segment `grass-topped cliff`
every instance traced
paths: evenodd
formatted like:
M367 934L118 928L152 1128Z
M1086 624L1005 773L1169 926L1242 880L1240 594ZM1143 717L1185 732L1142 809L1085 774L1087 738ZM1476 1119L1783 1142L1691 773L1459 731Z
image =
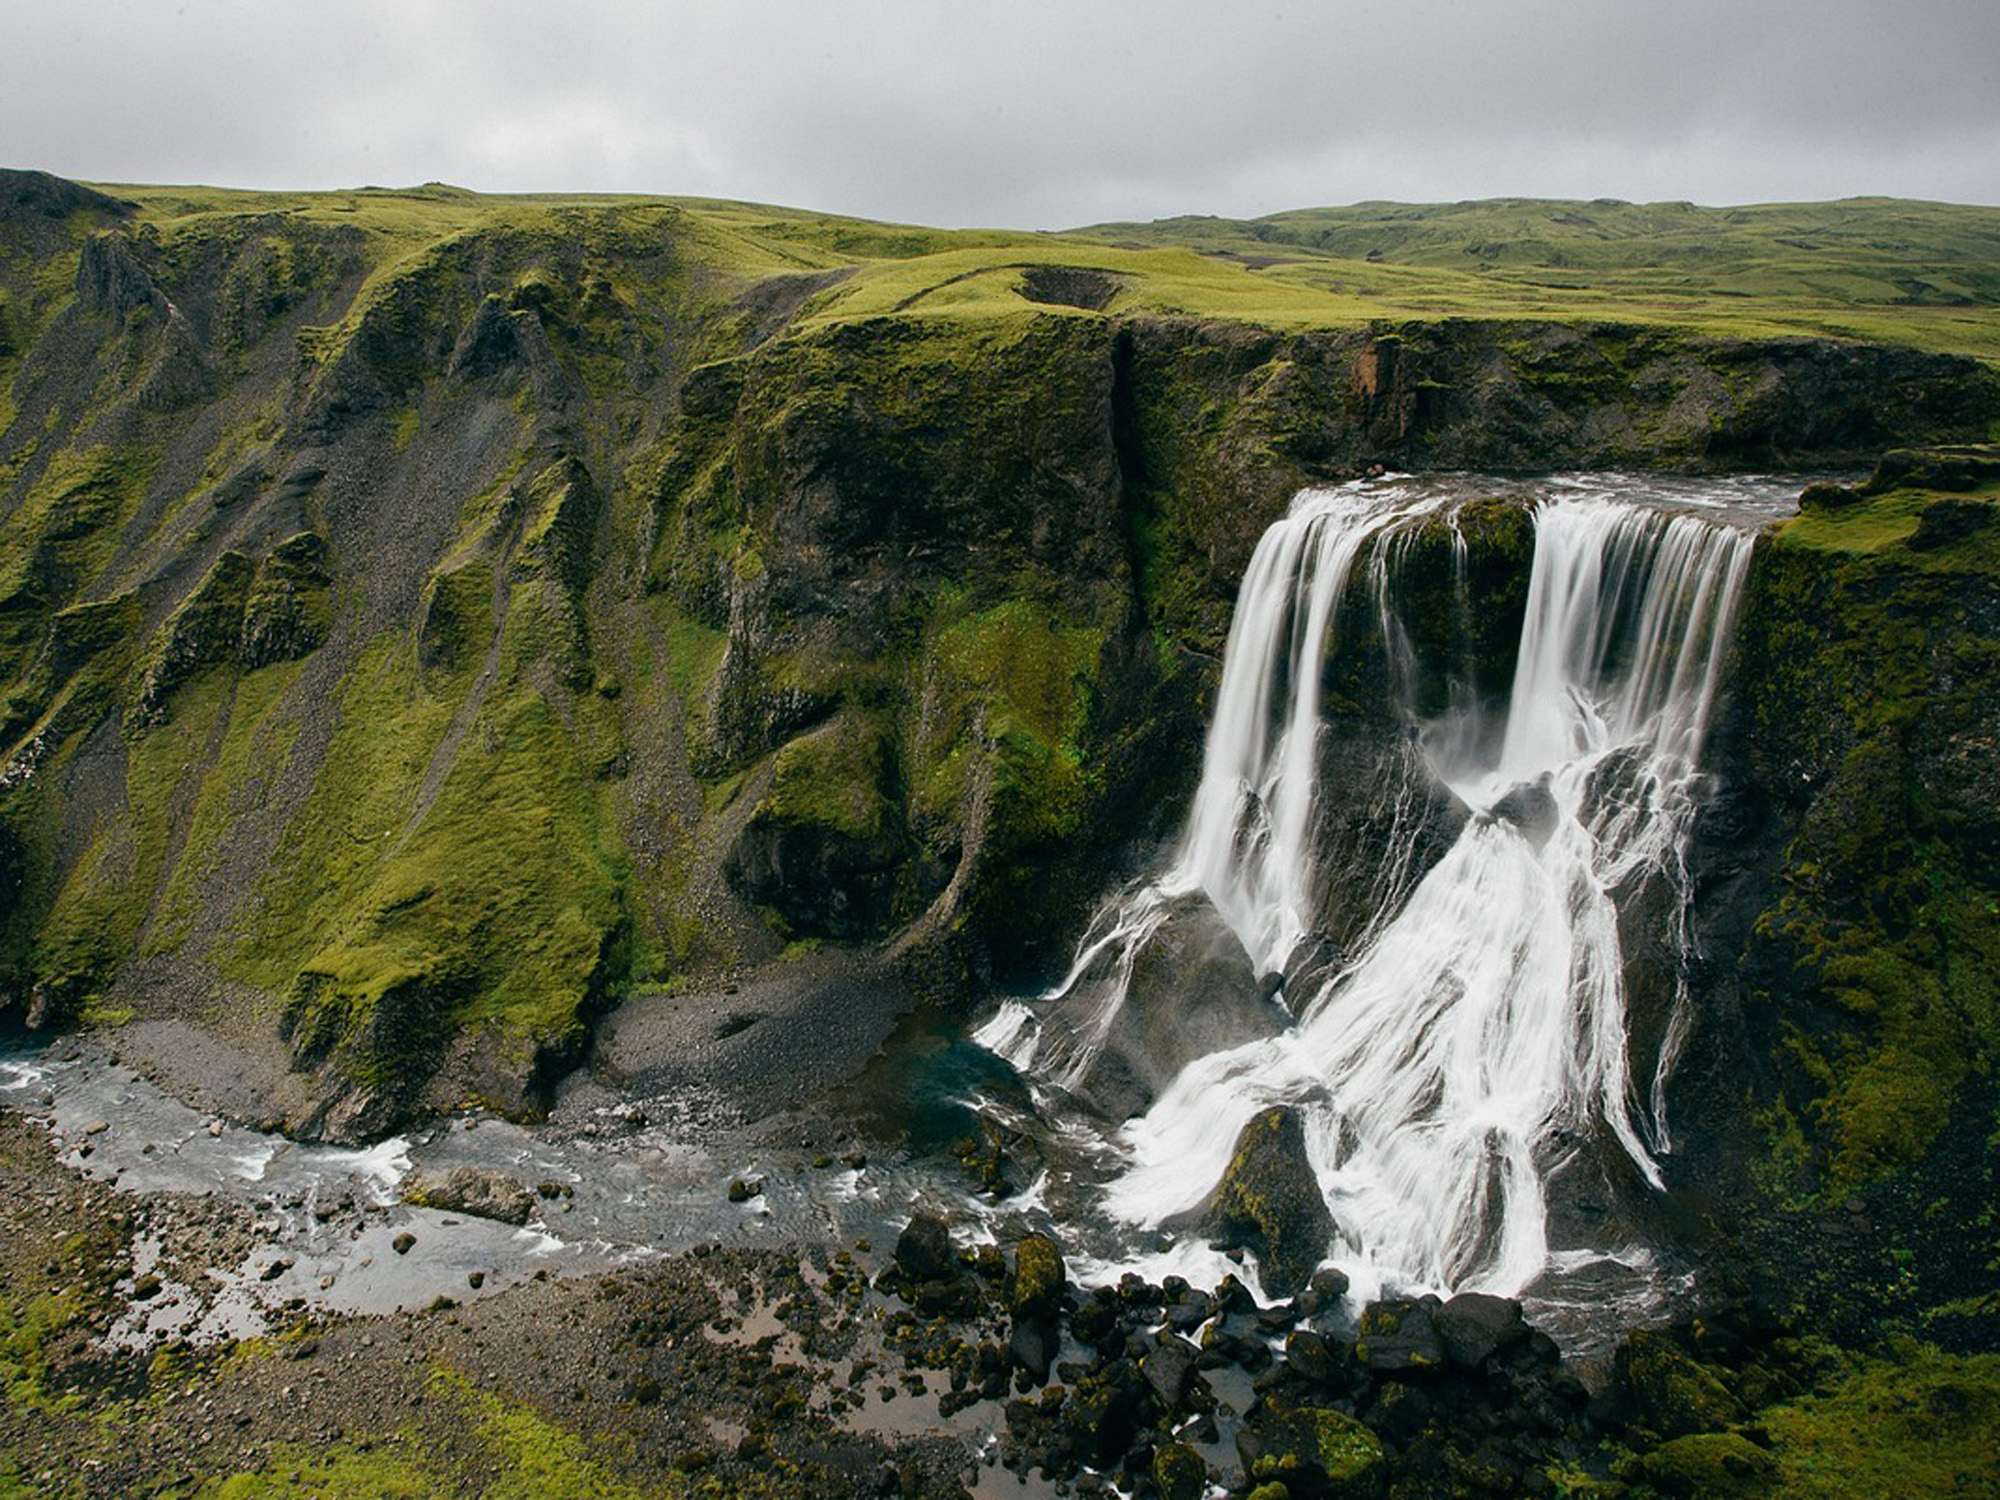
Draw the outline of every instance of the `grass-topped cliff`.
M0 982L36 1024L173 1018L273 1052L291 1072L280 1102L293 1127L361 1135L470 1094L518 1110L579 1053L592 1015L624 993L822 943L884 952L920 991L961 999L991 971L1056 959L1124 845L1169 827L1190 779L1233 586L1257 536L1299 483L1369 467L1738 467L1858 464L1895 443L1982 440L1999 419L1991 213L1920 205L1832 205L1811 254L1755 259L1811 211L1754 211L1726 265L1696 266L1677 210L1632 224L1577 287L1549 285L1535 237L1466 271L1422 235L1367 247L1300 238L1272 260L1209 225L1081 236L938 231L733 203L631 198L483 197L444 187L298 195L78 185L16 172L0 177L0 835L9 899ZM1883 248L1903 242L1940 300L1881 301ZM1554 222L1575 205L1506 205L1507 223Z

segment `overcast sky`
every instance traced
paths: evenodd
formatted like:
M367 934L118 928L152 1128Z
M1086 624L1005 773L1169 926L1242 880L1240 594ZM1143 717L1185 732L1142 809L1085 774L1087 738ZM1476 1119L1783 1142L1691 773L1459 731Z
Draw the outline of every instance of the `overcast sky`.
M596 190L724 196L943 225L1046 227L1200 212L1239 216L1378 197L1422 201L1513 195L1745 202L1883 194L2000 204L2000 0L1287 0L1259 6L1208 0L570 0L0 0L0 162L92 180L304 188L447 181L482 190Z

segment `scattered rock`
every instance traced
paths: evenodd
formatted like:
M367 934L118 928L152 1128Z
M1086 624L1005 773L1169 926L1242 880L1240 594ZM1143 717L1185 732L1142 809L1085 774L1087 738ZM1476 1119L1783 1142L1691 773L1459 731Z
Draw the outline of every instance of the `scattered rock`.
M392 1241L392 1248L397 1255L406 1255L416 1242L416 1236L408 1231L404 1231L397 1234Z

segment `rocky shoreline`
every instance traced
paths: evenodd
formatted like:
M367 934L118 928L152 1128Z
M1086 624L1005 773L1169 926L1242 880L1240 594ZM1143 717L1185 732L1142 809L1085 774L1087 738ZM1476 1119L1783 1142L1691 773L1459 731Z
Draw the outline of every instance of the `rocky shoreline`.
M1833 1400L1880 1364L1799 1335L1752 1298L1712 1298L1696 1320L1630 1335L1612 1362L1578 1368L1510 1300L1476 1295L1351 1303L1342 1274L1323 1269L1291 1300L1263 1307L1234 1280L1209 1293L1170 1278L1086 1289L1068 1278L1059 1245L1039 1235L1002 1247L918 1214L891 1245L806 1243L764 1249L712 1244L596 1274L537 1274L487 1296L472 1284L415 1312L353 1316L292 1297L255 1334L132 1337L134 1308L244 1261L263 1230L254 1211L215 1196L119 1191L82 1173L83 1148L10 1108L0 1112L0 1372L10 1396L0 1420L0 1496L512 1495L1005 1496L1286 1497L1693 1496L1772 1493L1795 1459L1796 1413ZM1975 1445L2000 1428L2000 1388L1991 1357L1910 1365L1926 1393L1913 1420L1950 1423ZM422 1181L415 1190L454 1212L514 1219L520 1204L476 1172ZM434 1247L405 1233L393 1253L419 1263Z

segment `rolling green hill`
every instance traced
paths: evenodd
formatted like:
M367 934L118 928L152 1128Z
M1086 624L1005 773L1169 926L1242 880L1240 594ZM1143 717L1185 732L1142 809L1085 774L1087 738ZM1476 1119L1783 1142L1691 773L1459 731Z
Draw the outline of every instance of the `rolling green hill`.
M1923 348L2000 356L2000 209L1870 197L1832 202L1714 208L1682 203L1502 199L1431 205L1382 202L1289 211L1247 221L1197 216L1079 228L1071 236L1123 247L1177 246L1246 267L1267 280L1369 298L1430 314L1635 317L1723 331L1789 331L1904 342Z

